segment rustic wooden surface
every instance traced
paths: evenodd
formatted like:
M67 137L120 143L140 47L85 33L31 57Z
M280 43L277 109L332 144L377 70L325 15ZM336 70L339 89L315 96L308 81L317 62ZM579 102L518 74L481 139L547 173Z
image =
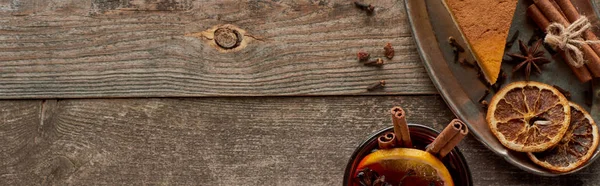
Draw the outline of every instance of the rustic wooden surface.
M358 144L372 132L391 125L387 110L396 105L404 106L411 122L429 125L439 130L454 117L437 93L420 62L410 31L403 0L370 1L376 5L376 14L371 16L355 8L350 1L334 0L273 1L119 0L0 0L0 185L340 185L348 158ZM598 185L600 166L596 163L576 174L559 177L540 177L525 172L507 163L469 136L459 145L467 159L476 185ZM366 50L382 58L382 47L390 41L396 49L396 56L382 68L366 67L355 60L355 51ZM237 29L243 38L239 47L229 50L219 49L211 33L222 27ZM383 79L388 82L384 91L366 92L366 86ZM131 99L133 97L211 97L207 98L165 98ZM297 97L253 97L251 96L285 96ZM131 97L127 99L105 99L115 97ZM105 98L101 99L67 99L63 98ZM30 98L37 100L5 100ZM326 96L322 95L355 95L351 96Z
M23 101L0 101L1 120L0 131L0 180L1 185L234 185L340 185L347 161L356 146L372 132L391 125L387 110L394 105L402 105L407 111L409 122L426 124L439 130L454 117L439 96L368 96L356 97L346 96L342 97L283 97L259 98L112 99ZM468 160L472 172L475 185L593 185L599 182L600 164L596 163L576 174L562 177L540 177L525 172L507 163L469 136L459 146Z
M420 62L411 33L403 1L391 0L377 1L376 14L370 16L355 7L351 1L342 0L322 1L252 1L132 0L0 0L0 99L45 98L136 97L299 95L428 94L437 93ZM244 48L226 52L216 49L211 33L203 32L227 24L232 25L243 31ZM364 66L356 61L356 51L363 50L371 52L373 57L383 57L383 48L388 41L395 47L396 56L381 68ZM386 80L388 87L383 91L367 92L365 87L380 80Z

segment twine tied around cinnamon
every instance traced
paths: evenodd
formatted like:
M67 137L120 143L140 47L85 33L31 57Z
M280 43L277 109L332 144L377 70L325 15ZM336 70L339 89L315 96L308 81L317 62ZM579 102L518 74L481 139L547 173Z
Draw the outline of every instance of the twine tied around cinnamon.
M544 42L548 44L554 48L558 48L565 51L565 55L566 61L570 64L575 67L582 67L585 63L583 56L583 52L581 51L580 47L585 44L600 44L600 40L582 40L582 33L591 27L591 25L586 17L582 16L567 27L559 23L554 22L550 24L547 28L547 34L544 40Z

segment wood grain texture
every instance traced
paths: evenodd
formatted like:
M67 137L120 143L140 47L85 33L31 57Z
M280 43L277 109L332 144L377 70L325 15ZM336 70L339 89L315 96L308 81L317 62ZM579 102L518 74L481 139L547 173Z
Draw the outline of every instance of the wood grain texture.
M29 101L0 101L0 141L0 185L337 185L341 184L346 163L354 148L372 132L391 125L387 110L397 104L405 108L409 122L426 124L439 130L454 117L439 96L365 96L361 97L281 97L257 99L252 98L148 99L113 99ZM467 158L476 185L596 185L599 181L600 165L596 163L576 174L562 177L539 177L517 169L485 148L470 135L459 146Z
M376 13L371 16L355 7L351 1L340 0L320 1L251 1L135 0L0 0L0 99L25 98L141 97L245 96L286 95L301 95L432 94L436 93L420 61L411 33L403 1L394 0L372 1L376 7ZM234 25L244 31L243 41L248 43L244 48L230 52L216 50L213 39L199 33L226 24ZM383 48L390 41L396 50L396 56L381 68L364 66L356 60L356 52L360 50L371 52L373 57L383 57ZM365 87L380 80L387 80L387 89L368 93Z

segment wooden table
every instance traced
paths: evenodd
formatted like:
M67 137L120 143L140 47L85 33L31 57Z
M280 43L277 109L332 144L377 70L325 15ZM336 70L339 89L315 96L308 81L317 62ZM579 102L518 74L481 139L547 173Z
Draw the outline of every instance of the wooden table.
M371 133L392 124L386 110L398 104L407 110L409 122L425 124L439 130L454 117L429 80L415 47L402 0L371 1L376 7L376 14L370 15L354 7L350 0L272 1L113 0L0 0L0 154L0 185L337 185L341 184L345 165L354 148ZM476 185L594 185L599 183L600 164L596 163L576 174L559 177L539 177L520 170L500 159L469 135L459 146L467 158ZM370 51L373 57L383 57L383 47L388 41L395 47L396 56L382 67L367 67L357 62L355 54L358 50ZM386 89L370 92L366 91L367 85L386 79Z

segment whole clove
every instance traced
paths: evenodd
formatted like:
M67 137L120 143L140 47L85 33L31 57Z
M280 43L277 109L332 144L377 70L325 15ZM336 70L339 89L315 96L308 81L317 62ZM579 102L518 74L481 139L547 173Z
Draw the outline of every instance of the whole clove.
M592 93L591 95L590 91L587 90L583 92L584 96L584 100L586 105L591 107L592 105Z
M359 61L365 61L369 59L370 55L368 52L363 51L359 51L358 53L357 51L357 57Z
M378 58L377 59L372 61L366 62L363 64L366 66L378 66L380 67L384 65L386 63L382 60L384 59Z
M465 51L465 49L458 43L454 37L450 36L448 39L449 44L457 49L458 52L461 53Z
M453 50L454 58L454 63L459 62L463 63L459 60L461 59L460 54L460 53L464 52L464 48L459 44L457 42L451 35L448 39L448 41L451 46L452 52Z
M455 64L457 62L459 62L459 53L457 48L453 46L452 47L452 48L454 56L454 60Z
M544 35L544 31L543 33L539 28L535 28L534 32L527 42L527 45L531 45L535 42L541 39L542 37L543 39L542 35Z
M394 57L395 53L395 52L391 44L392 43L387 43L387 44L384 48L385 54L384 52L385 56L389 59L392 59Z
M491 88L490 82L489 84L483 74L479 73L477 75L478 80L487 87L490 88Z
M505 44L505 50L510 49L513 45L516 40L519 36L520 32L518 29L512 36L510 40Z
M548 50L548 53L554 56L555 55L559 53L549 45L547 43L543 43L543 45L546 50L547 52Z
M475 62L473 67L477 72L477 76L478 80L487 87L490 88L491 86L491 85L487 80L484 75L482 69L478 66L477 62Z
M373 5L369 4L367 4L356 1L354 3L356 7L358 7L360 9L365 11L369 14L373 14L375 10L375 7Z
M593 96L594 98L593 92L593 88L591 84L590 84L588 88L588 90L583 91L584 101L586 105L591 107L593 103Z
M480 103L482 107L482 108L487 109L489 105L489 104L486 100L482 100Z
M495 84L493 85L492 86L492 90L493 88L494 92L498 92L500 88L505 82L507 78L507 75L501 68L500 73L500 74Z
M458 60L458 61L461 65L466 66L472 68L476 67L475 66L473 63L469 62L466 58L462 57L461 56Z
M483 75L483 73L476 60L475 62L471 64L475 65L473 67L478 73L479 74Z
M383 89L385 86L385 80L382 80L378 82L370 85L367 87L368 92L369 91L373 91L379 89Z
M485 90L483 95L482 95L478 101L480 103L485 100L485 98L489 95L490 91L489 90Z

